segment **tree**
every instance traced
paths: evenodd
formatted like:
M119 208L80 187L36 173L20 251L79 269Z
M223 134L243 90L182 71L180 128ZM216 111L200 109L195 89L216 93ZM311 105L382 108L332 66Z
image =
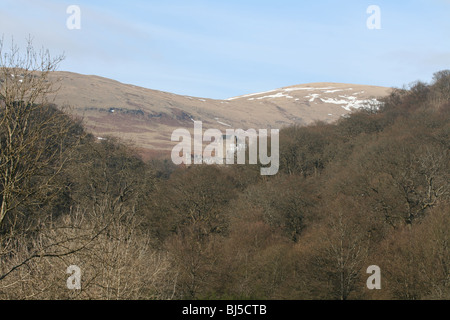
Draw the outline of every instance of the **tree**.
M308 259L310 263L303 272L307 272L310 289L322 298L344 300L361 295L362 283L361 279L364 268L368 266L367 261L371 242L370 223L370 218L352 198L341 195L337 195L324 209L325 213L323 221L311 229L313 245Z
M433 80L432 85L433 93L432 100L434 108L439 108L446 104L450 103L450 70L442 70L433 74Z
M197 236L199 240L203 237L207 238L209 234L220 234L226 232L227 222L227 217L225 213L225 207L236 195L236 182L234 178L216 166L202 165L178 170L171 175L170 179L156 184L155 189L149 196L148 213L147 220L148 226L152 231L154 236L162 242L172 234L182 232L184 228L193 229L190 231Z
M5 223L5 219L13 212L17 213L26 211L25 207L36 206L48 200L55 192L48 192L55 187L53 183L55 177L60 173L70 155L70 151L76 143L77 137L73 135L75 124L69 117L49 104L49 95L55 92L55 84L48 80L49 73L54 71L63 58L61 55L53 59L47 51L42 50L38 52L33 48L31 40L28 40L26 51L23 55L13 41L9 51L4 51L4 41L0 40L0 96L2 101L0 105L0 227ZM15 217L11 216L9 221L15 221Z
M448 244L450 240L450 226L449 203L447 202L433 208L428 216L419 224L414 225L410 228L402 228L380 244L377 261L384 272L386 280L386 288L391 298L400 299L449 299L450 295L450 254Z

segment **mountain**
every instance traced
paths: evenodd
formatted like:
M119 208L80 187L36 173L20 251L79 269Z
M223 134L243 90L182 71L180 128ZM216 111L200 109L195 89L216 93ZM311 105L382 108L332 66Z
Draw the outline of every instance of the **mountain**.
M140 87L97 76L65 72L53 72L50 76L51 80L59 80L60 89L54 99L55 104L69 106L72 113L83 118L86 127L101 140L108 135L119 137L132 142L146 155L159 152L167 153L174 145L170 140L171 134L175 128L185 128L193 130L193 120L202 120L204 129L216 128L224 132L227 128L258 129L279 128L294 124L306 125L318 120L332 123L353 110L369 105L377 107L378 103L377 98L387 95L391 89L384 87L336 83L310 83L281 88L259 93L254 93L222 100L179 95Z

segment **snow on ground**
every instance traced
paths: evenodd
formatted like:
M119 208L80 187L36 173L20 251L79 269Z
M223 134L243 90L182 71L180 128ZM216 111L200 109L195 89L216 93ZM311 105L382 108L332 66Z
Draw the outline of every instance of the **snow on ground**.
M319 94L312 94L304 97L306 98L310 98L309 101L310 102L315 102L313 101L321 95Z
M228 101L237 99L242 98L255 97L253 96L263 95L274 92L279 91L278 93L274 95L267 95L264 97L256 98L259 99L268 98L279 97L275 95L295 91L299 91L301 90L310 91L325 90L334 89L334 87L324 87L320 88L308 87L290 87L292 88L276 89L263 92L248 94L240 96L238 96L226 99ZM290 98L292 97L288 95L284 95L285 97ZM247 99L250 100L255 100L253 99Z
M269 95L261 97L256 98L258 100L260 100L268 98L278 98L285 97L290 99L294 98L292 96L283 94L282 92L279 92L273 95ZM255 98L249 98L251 99L247 99L250 100L254 100Z
M264 92L249 94L241 96L234 97L226 99L226 100L230 101L228 100L234 100L234 99L250 97L252 96L265 94L270 93L278 90L276 89L274 90L272 90Z
M381 103L375 99L357 99L357 95L363 94L364 91L355 92L348 95L339 95L338 98L327 96L327 94L354 90L351 88L346 88L324 87L319 88L313 87L292 87L288 88L278 89L264 92L250 94L226 99L228 100L232 100L240 98L246 98L250 101L267 99L282 98L292 99L295 98L287 93L298 91L307 91L309 94L303 97L309 99L308 101L317 104L316 100L319 100L324 103L340 105L344 109L348 111L361 108L370 107L378 108ZM299 101L300 99L296 97L295 101ZM311 91L315 91L315 93L310 93Z
M290 88L280 89L286 92L289 92L303 90L310 91L325 90L334 89L334 87L324 87L320 88L308 87L292 87L294 88Z
M215 120L220 124L221 124L225 126L231 127L231 125L225 123L218 120Z
M358 109L368 107L379 107L381 103L377 100L375 99L371 99L357 100L356 97L352 96L338 96L344 99L328 98L324 99L320 98L321 101L325 103L329 103L334 104L341 105L341 107L348 111L350 111L353 109Z

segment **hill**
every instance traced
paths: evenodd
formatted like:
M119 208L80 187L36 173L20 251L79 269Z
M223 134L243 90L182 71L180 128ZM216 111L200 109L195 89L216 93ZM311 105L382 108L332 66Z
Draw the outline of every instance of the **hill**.
M370 104L376 106L378 97L386 96L391 90L390 88L362 85L334 83L314 83L297 85L221 100L178 95L171 93L148 89L97 76L65 72L53 72L50 80L60 79L60 89L55 99L56 105L70 105L74 114L84 118L85 126L100 139L107 135L119 137L125 140L130 140L139 148L147 151L152 150L168 151L173 147L170 137L173 130L180 127L191 129L193 120L202 120L204 128L217 128L221 130L228 128L280 128L294 124L306 125L316 121L333 122L354 110Z

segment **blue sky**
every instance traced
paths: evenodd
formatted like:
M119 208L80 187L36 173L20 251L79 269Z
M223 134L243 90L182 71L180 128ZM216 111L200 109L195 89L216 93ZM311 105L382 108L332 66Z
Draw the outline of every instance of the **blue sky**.
M66 57L58 70L98 75L148 88L195 96L220 99L292 85L313 82L337 82L400 87L416 80L430 81L433 73L443 69L450 69L450 0L370 1L360 0L272 1L256 0L200 1L97 1L0 0L0 32L8 44L11 37L23 47L29 34L33 37L35 46L48 48L53 55L64 53ZM66 26L67 15L66 10L69 5L78 5L81 11L81 30L69 30ZM365 24L370 15L366 11L369 5L379 5L381 12L381 30L369 30Z

